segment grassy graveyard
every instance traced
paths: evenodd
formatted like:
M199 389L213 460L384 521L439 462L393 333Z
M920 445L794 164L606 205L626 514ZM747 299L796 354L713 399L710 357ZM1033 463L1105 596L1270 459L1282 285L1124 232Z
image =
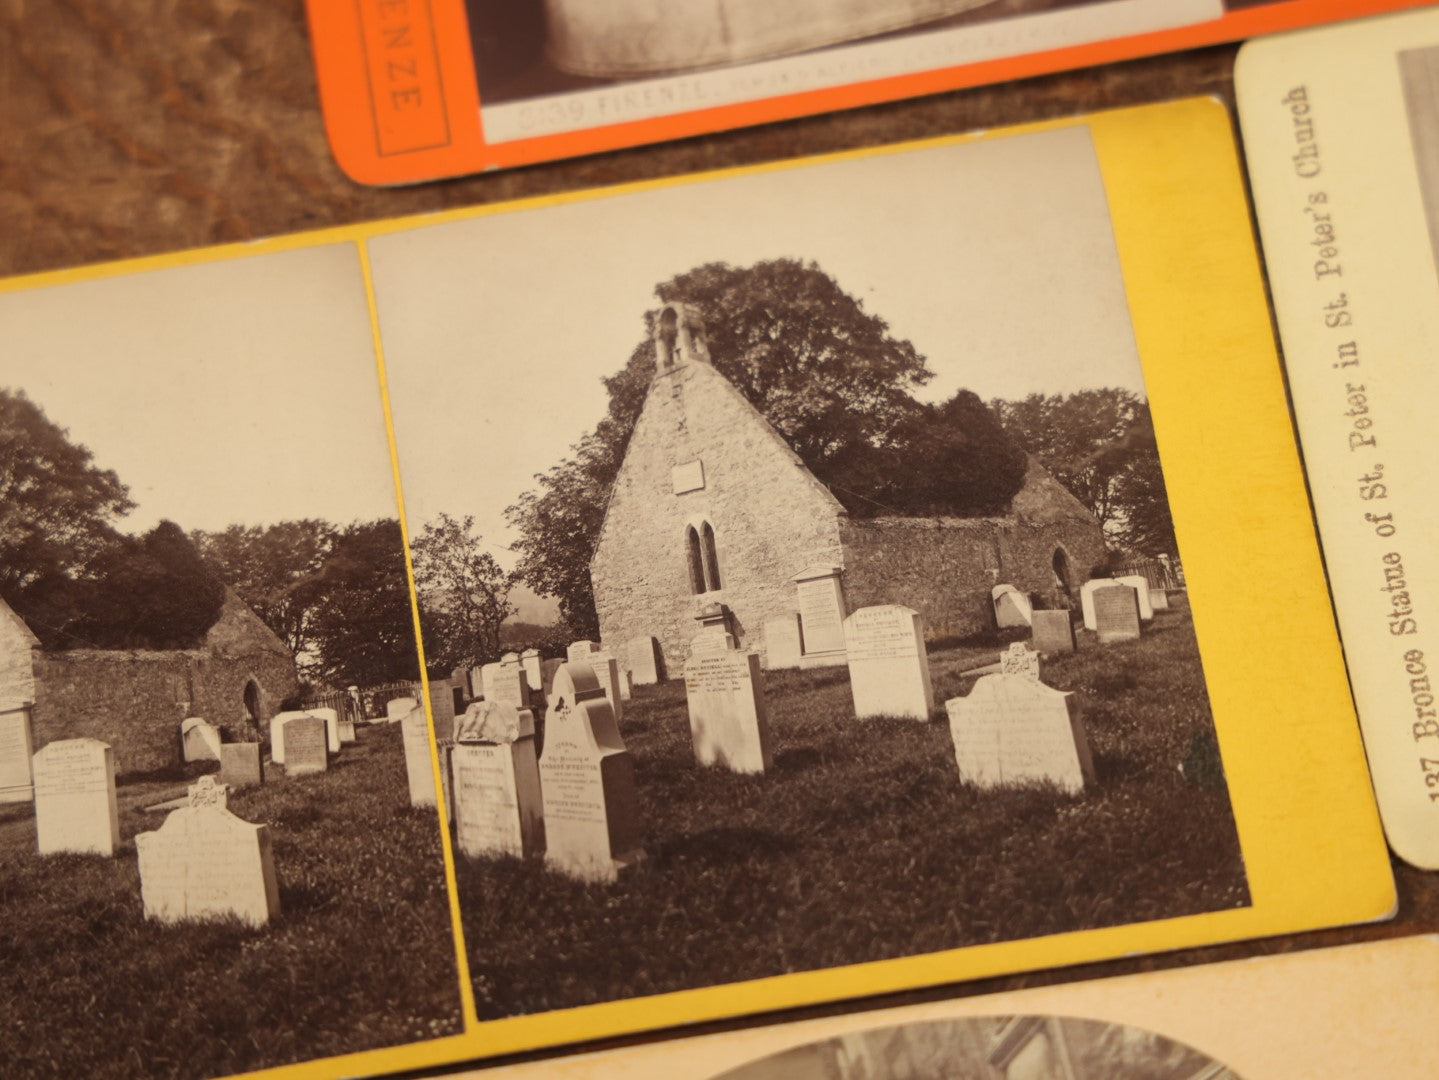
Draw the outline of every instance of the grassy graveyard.
M166 816L141 809L183 793L187 780L216 766L193 764L169 777L120 782L118 790L122 844L116 856L37 855L33 814L29 803L0 806L0 999L5 1004L4 1075L199 1077L224 1074L451 1034L460 1030L460 1007L439 834L433 811L410 809L400 732L398 725L363 728L324 773L286 781L282 768L267 769L267 785L231 793L229 810L248 821L270 825L282 913L267 929L254 930L234 920L166 926L144 920L133 836L160 827Z
M1249 900L1235 829L1213 741L1213 729L1191 622L1183 604L1159 613L1141 640L1100 648L1092 633L1081 634L1080 653L1045 661L1043 681L1079 693L1098 783L1079 798L1043 786L984 792L960 785L947 720L854 720L846 668L765 673L776 766L768 777L742 776L694 765L682 680L636 690L620 728L635 761L649 860L617 885L584 885L544 870L541 859L459 859L458 880L469 961L481 1018L514 1015L871 960L1243 906ZM960 671L996 660L1001 638L929 647L936 702L968 692L975 678Z

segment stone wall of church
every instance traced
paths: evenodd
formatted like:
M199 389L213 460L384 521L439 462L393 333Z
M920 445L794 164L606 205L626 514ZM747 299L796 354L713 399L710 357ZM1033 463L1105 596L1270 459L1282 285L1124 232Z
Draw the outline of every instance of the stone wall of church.
M840 562L839 506L746 399L706 363L693 360L657 375L638 421L612 495L590 571L603 643L618 651L633 637L653 635L660 641L671 677L678 677L697 625L694 617L702 606L718 602L731 608L741 645L761 648L764 621L796 608L792 577L813 564ZM696 594L691 586L686 528L708 522L714 529L721 588ZM675 494L695 481L700 462L704 486Z

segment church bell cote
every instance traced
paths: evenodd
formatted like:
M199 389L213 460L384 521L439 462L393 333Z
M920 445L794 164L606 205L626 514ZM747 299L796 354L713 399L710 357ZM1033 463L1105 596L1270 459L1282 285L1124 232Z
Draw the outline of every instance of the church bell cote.
M710 363L703 321L697 306L681 303L674 303L664 306L655 324L654 337L656 349L656 374L663 374L678 366L691 362Z

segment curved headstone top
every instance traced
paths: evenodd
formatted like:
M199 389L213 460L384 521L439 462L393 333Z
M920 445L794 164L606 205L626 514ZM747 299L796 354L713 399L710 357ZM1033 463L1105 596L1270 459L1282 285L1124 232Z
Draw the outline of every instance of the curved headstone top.
M533 713L528 709L523 709L506 702L477 701L470 704L463 714L455 718L452 738L457 742L476 742L494 744L511 744L522 738L535 735Z
M591 665L582 661L570 661L561 665L555 672L547 705L548 709L553 711L562 706L568 708L581 701L605 697L604 691Z
M193 729L199 725L206 724L206 722L203 718L195 717L190 717L183 720L181 726L181 731L182 735Z

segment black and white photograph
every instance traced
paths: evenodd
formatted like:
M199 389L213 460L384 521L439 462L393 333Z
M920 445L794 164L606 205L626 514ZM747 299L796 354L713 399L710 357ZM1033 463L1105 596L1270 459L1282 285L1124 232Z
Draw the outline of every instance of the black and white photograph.
M713 1080L1036 1080L1242 1080L1237 1073L1205 1053L1157 1033L1130 1025L1054 1015L1017 1015L913 1022L845 1034L799 1046L716 1075Z
M887 0L878 4L850 0L727 0L707 5L668 6L649 0L549 0L516 4L502 0L466 0L486 143L561 133L995 59L1195 24L1221 17L1227 8L1223 0Z
M122 272L0 293L0 794L0 997L6 1001L5 1075L198 1077L228 1074L459 1034L462 1008L413 618L367 299L355 244L338 244Z
M1085 124L704 179L418 227L368 242L456 866L466 953L481 1020L1249 906L1250 898L1160 458L1097 151Z

